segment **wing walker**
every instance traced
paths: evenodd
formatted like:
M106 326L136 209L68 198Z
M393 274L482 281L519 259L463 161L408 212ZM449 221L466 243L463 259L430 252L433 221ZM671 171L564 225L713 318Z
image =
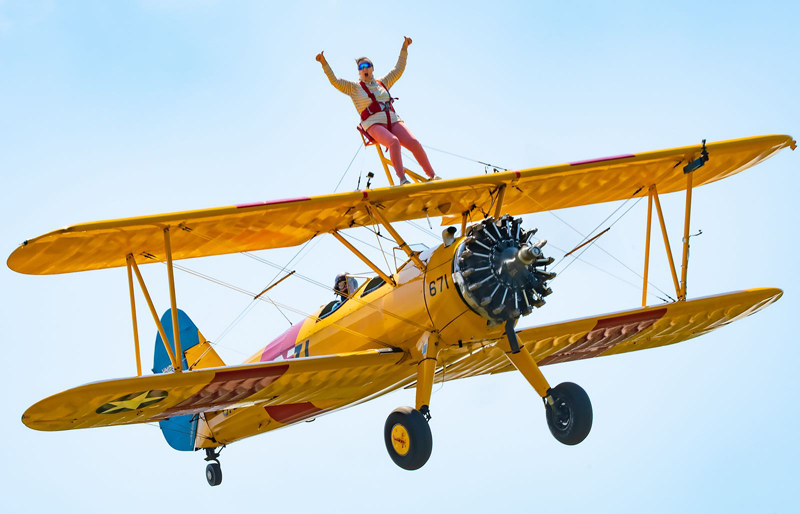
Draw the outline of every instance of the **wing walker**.
M414 184L341 193L73 225L26 241L9 256L8 267L24 274L57 274L118 267L127 269L137 376L90 383L61 392L30 406L21 419L31 429L49 431L158 422L169 445L180 451L205 450L209 485L218 485L222 479L218 452L230 443L361 403L401 388L415 388L414 407L400 407L388 415L384 430L385 445L392 460L404 470L419 469L432 453L431 393L434 382L519 370L541 399L548 427L557 441L572 446L586 439L592 426L592 405L584 389L570 381L552 386L540 370L542 366L663 346L694 338L761 310L780 298L782 291L774 288L751 289L689 300L687 285L692 189L738 173L797 143L788 136L770 135L448 180L427 181L409 172ZM376 274L359 284L350 276L336 289L341 298L308 315L240 365L226 365L178 303L173 274L176 260L294 246L326 233L335 238ZM646 196L648 202L641 306L627 311L517 330L517 321L545 304L555 273L535 228L524 228L519 215ZM384 228L408 258L393 274L365 257L348 235L349 228L376 225ZM647 306L653 210L658 218L677 301ZM397 230L398 222L440 216L445 227L439 247L414 251ZM669 242L659 196L679 192L685 193L685 217L679 270ZM137 285L157 328L153 374L143 374L140 355L139 324L135 290ZM161 317L138 267L154 262L166 263L170 307ZM391 185L390 162L377 147ZM271 302L262 291L256 298Z

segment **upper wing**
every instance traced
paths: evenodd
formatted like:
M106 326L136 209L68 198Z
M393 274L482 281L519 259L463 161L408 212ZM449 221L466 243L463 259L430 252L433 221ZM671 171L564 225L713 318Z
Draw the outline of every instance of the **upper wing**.
M10 255L7 266L18 272L32 274L55 274L124 266L127 254L133 254L138 263L165 261L163 228L170 226L173 259L182 259L298 245L321 233L375 223L367 207L378 208L389 222L442 215L444 224L454 223L467 211L490 212L501 186L506 186L503 213L522 214L611 201L646 195L648 186L656 184L661 194L685 189L683 166L700 155L700 144L687 147L577 162L539 168L423 183L405 186L247 204L209 209L88 223L67 227L26 241ZM774 135L712 143L707 146L710 160L694 172L693 184L698 186L724 178L756 164L794 143L790 136Z
M276 362L215 368L104 381L87 384L53 395L31 406L22 417L23 423L32 429L52 431L150 422L181 415L259 405L269 406L315 402L324 405L331 403L351 403L413 375L414 366L398 365L404 353L385 349Z
M609 315L594 317L524 329L517 332L521 343L533 356L539 365L558 363L629 352L673 344L699 336L757 312L779 299L783 291L773 288L763 288L730 293L621 312ZM443 356L445 381L454 379L513 370L513 366L498 346L491 345L469 354L454 352L450 355Z

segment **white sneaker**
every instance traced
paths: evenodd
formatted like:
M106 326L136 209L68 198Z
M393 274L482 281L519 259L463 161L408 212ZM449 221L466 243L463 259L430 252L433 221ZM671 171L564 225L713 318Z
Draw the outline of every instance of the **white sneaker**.
M403 178L401 182L397 185L403 186L401 185L404 185L412 183L408 180L407 176L406 178Z
M442 180L442 178L435 174L434 175L434 176L429 178L429 181Z

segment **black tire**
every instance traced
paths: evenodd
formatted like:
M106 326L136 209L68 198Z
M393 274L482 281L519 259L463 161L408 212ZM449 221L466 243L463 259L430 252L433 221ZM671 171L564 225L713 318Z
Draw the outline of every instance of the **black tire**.
M210 486L216 486L222 483L222 476L221 467L218 462L212 462L207 465L206 470L206 477L208 482Z
M415 470L421 468L428 460L432 452L433 443L431 430L425 416L419 411L410 407L401 407L394 410L388 417L385 424L384 435L387 450L394 463L406 470Z
M586 392L579 385L569 382L564 382L549 390L555 404L555 409L546 403L546 417L549 429L554 437L560 442L567 445L576 445L583 441L588 435L591 429L593 420L593 413L590 400Z

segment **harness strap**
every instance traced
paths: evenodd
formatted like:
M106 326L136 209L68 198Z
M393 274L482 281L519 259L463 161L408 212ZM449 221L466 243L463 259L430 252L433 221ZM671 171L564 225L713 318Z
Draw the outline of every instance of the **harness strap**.
M386 114L388 128L391 130L392 125L390 111L394 112L393 106L392 104L394 99L390 95L390 101L382 103L378 101L374 94L370 91L367 85L362 80L358 83L366 93L372 102L361 114L361 120L364 121L372 115L382 111ZM376 81L388 92L388 89L381 81Z

